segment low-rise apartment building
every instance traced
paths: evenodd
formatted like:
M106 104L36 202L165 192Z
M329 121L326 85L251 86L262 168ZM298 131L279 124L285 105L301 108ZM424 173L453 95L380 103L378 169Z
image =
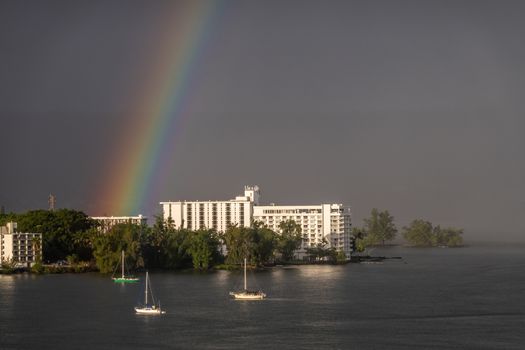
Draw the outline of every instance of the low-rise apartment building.
M10 222L5 225L0 227L0 240L1 244L0 251L0 262L14 263L16 266L23 267L29 267L35 264L42 256L42 233L28 233L18 232L16 222Z
M100 225L98 230L103 233L107 232L114 226L118 224L129 223L137 225L147 225L147 217L142 215L136 216L103 216L91 217L91 219L98 221Z

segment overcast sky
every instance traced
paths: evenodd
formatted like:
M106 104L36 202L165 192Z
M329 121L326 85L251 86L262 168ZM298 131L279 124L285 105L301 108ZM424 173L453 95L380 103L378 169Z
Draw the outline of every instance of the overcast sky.
M158 200L229 199L242 192L244 184L259 184L263 201L284 204L344 203L351 206L357 226L373 207L390 210L400 227L419 217L440 225L465 227L467 239L524 240L525 232L525 1L366 1L231 1L222 4L193 75L191 116L186 117L171 156L179 166L153 202L143 204L144 214L159 212ZM0 168L0 204L9 212L47 207L48 193L56 194L58 206L79 209L93 215L102 214L90 198L105 179L100 177L109 151L117 148L118 136L128 124L140 84L147 80L148 63L154 61L165 13L174 9L173 1L4 1L0 1L0 144L3 156Z

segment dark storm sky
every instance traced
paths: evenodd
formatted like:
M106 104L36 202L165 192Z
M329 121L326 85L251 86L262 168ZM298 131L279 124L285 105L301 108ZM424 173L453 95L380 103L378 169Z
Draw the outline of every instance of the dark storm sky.
M259 184L265 203L306 204L337 201L351 205L357 226L373 206L391 211L399 227L418 217L437 223L466 228L466 238L513 240L525 238L525 20L525 1L427 1L232 1L222 4L195 72L192 100L199 102L187 119L172 155L181 166L158 200L229 199L242 191L244 184ZM9 212L47 207L47 194L55 193L59 206L83 210L90 214L100 214L90 199L105 180L101 178L109 151L115 149L121 129L127 126L139 85L146 80L147 66L157 51L163 13L173 9L173 1L15 1L0 1L0 103L2 164L0 172L0 204ZM160 211L154 203L145 203L147 214Z

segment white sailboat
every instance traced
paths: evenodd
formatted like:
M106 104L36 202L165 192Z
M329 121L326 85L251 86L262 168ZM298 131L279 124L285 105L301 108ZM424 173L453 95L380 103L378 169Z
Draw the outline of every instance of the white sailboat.
M152 315L156 315L165 314L166 312L160 308L160 300L157 306L155 302L151 288L151 283L149 280L149 276L148 271L146 271L145 286L145 294L144 305L136 306L134 309L137 314ZM148 288L151 293L152 305L148 304Z
M118 277L113 276L112 279L115 283L134 283L139 281L139 278L132 276L126 276L125 273L125 255L124 250L122 250L121 255L121 275L122 276Z
M266 295L263 291L259 290L258 291L248 290L247 285L247 260L245 257L244 262L244 289L240 291L232 292L228 293L233 297L238 300L260 300L265 299Z

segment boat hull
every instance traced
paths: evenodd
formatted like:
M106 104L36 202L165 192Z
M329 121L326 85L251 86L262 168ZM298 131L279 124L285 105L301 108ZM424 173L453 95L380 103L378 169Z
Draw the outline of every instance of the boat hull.
M155 308L147 307L143 308L135 307L135 310L136 314L149 315L159 315L167 313L159 308Z
M246 292L242 291L244 292L230 292L230 295L234 297L234 299L239 300L263 300L266 296L266 294L262 292Z
M139 278L129 278L123 277L125 278L120 277L118 278L113 278L113 281L116 283L135 283L139 282Z

